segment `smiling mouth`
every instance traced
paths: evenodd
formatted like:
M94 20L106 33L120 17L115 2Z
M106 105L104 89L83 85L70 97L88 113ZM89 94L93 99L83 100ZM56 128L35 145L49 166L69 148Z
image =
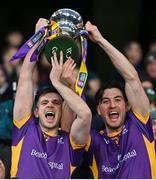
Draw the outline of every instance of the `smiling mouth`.
M110 119L117 119L119 117L119 113L117 112L110 112L109 115Z

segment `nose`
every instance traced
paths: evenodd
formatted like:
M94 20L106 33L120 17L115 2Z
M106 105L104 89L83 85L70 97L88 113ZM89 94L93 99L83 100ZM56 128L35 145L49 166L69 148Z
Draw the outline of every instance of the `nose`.
M48 107L53 107L53 102L49 102L48 105Z
M110 103L110 107L113 108L116 106L115 101L111 100Z

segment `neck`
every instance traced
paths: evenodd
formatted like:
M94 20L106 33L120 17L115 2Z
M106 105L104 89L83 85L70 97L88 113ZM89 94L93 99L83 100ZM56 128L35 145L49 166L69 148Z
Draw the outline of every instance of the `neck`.
M121 126L117 128L111 128L107 126L106 127L106 131L108 136L115 136L121 132L122 128L122 126Z
M58 127L50 129L48 128L42 127L40 126L43 133L44 133L50 136L57 136L58 134Z

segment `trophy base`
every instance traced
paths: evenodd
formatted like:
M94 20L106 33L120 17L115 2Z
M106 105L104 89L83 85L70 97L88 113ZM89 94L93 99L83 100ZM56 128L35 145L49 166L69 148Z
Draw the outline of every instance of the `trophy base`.
M53 56L53 53L56 52L58 60L59 60L60 55L60 51L63 51L63 60L64 62L69 58L67 57L71 57L74 61L75 59L75 61L78 66L80 57L81 51L79 47L78 48L78 43L76 43L76 41L70 37L69 36L61 35L49 41L46 45L44 51L44 53L49 63L51 64L51 60Z

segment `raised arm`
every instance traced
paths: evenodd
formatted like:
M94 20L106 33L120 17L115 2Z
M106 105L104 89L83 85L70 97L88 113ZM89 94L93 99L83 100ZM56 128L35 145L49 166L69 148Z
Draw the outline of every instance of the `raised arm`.
M70 59L64 63L63 66L62 72L61 75L61 81L75 92L75 90L76 76L74 74L74 69L75 69L74 65L74 61L71 59ZM63 104L62 114L61 125L61 129L67 132L70 132L72 124L76 117L76 115L74 111L70 108L66 102L65 100Z
M35 48L35 46L26 56L24 60L23 64L21 68L19 77L17 90L15 99L14 110L14 119L19 121L23 119L25 116L30 114L32 109L33 99L33 94L34 90L32 78L33 71L35 66L35 62L32 62L31 64L30 59L31 55Z
M22 120L25 116L30 114L32 110L32 108L34 97L33 98L34 90L34 86L32 78L32 76L36 62L30 62L30 58L32 54L37 47L37 43L28 53L24 59L24 61L21 68L19 77L17 90L15 99L14 108L14 119L18 121ZM45 19L39 19L39 20L36 25L36 31L47 23Z
M147 97L143 89L137 73L134 67L133 66L124 55L120 52L113 46L104 38L103 37L96 26L93 25L89 22L87 22L86 25L86 29L89 33L89 35L90 39L98 44L105 52L110 58L111 61L120 74L121 74L125 81L125 89L128 100L133 110L137 112L143 116L147 115L147 114L149 111L149 102Z
M58 63L56 56L56 54L54 54L54 58L52 62L52 69L50 74L50 78L54 87L55 87L64 99L70 108L76 113L77 117L74 121L71 128L70 135L72 139L76 144L80 144L81 145L87 143L88 138L89 136L91 121L92 116L89 108L85 102L72 90L68 87L62 83L60 79L63 67L63 55L64 54L60 53L60 62Z

